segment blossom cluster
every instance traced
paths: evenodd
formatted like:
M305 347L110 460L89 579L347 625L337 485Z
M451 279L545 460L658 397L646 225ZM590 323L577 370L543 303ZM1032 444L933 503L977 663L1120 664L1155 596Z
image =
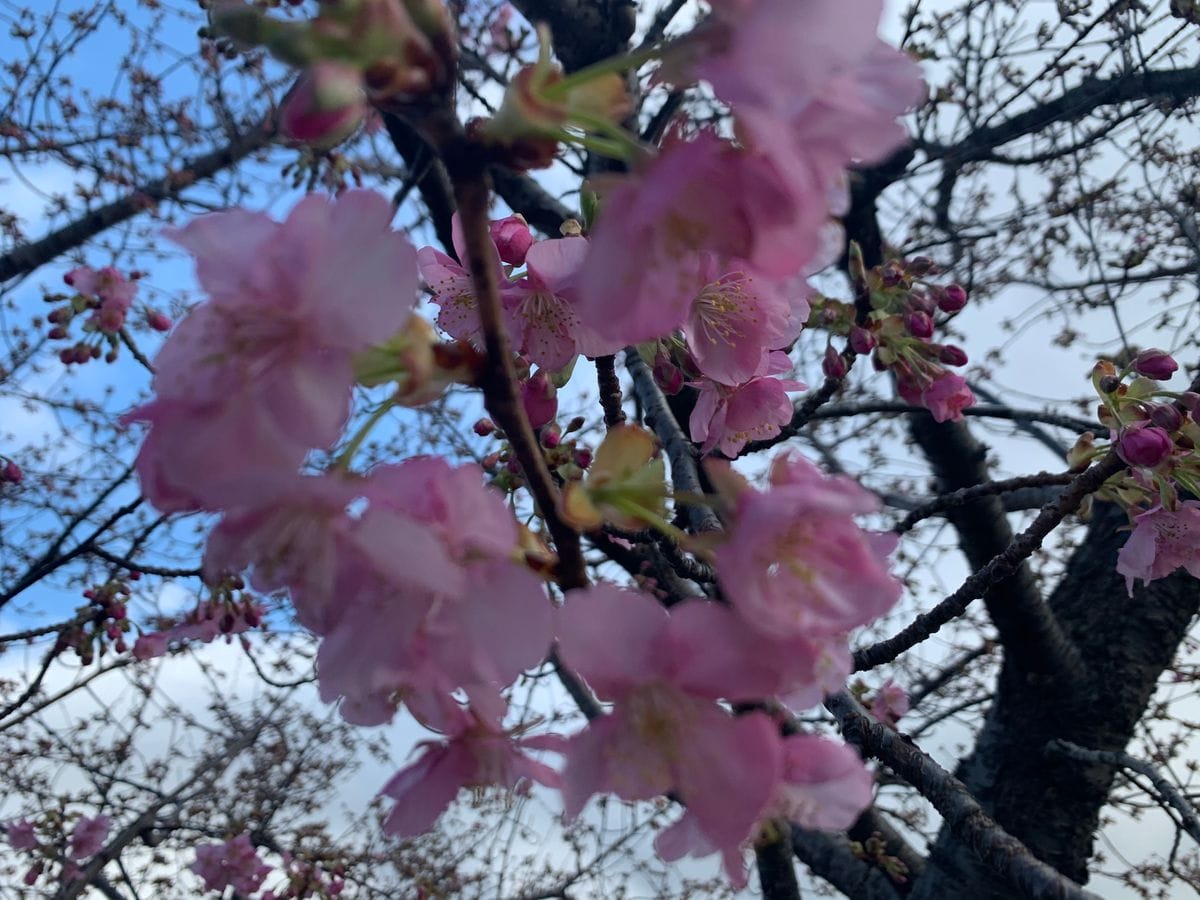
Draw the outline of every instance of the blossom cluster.
M27 887L34 887L49 870L56 870L55 878L64 886L81 875L81 865L102 850L108 837L112 822L109 816L101 814L94 816L79 816L74 822L68 838L59 826L53 835L45 834L39 836L38 824L27 819L14 820L3 826L8 844L13 849L29 855L33 859L22 880Z
M1128 467L1107 482L1097 496L1118 503L1128 514L1134 530L1118 554L1117 571L1125 577L1130 596L1138 579L1146 583L1167 576L1181 567L1200 578L1200 499L1200 459L1195 450L1200 444L1200 424L1196 419L1200 396L1192 391L1171 391L1161 384L1177 372L1178 364L1170 354L1158 349L1148 349L1134 355L1123 367L1104 359L1093 368L1092 381L1100 400L1097 412L1099 421L1110 429L1108 444L1097 443L1092 432L1084 433L1070 453L1070 461L1078 468L1112 449Z
M745 883L742 851L779 817L813 828L847 829L872 799L873 778L852 748L813 734L788 734L780 722L843 685L850 670L848 634L892 608L902 591L887 562L896 540L864 530L856 518L878 510L874 497L844 477L827 477L799 455L778 458L762 491L717 462L708 471L729 528L702 548L716 571L715 599L690 599L667 608L648 592L563 577L539 535L519 524L501 494L485 486L483 468L426 456L356 470L355 455L366 431L345 435L355 385L397 384L389 404L433 398L440 380L402 380L429 343L414 309L420 271L463 370L486 345L472 270L491 267L511 348L520 356L522 405L547 454L561 448L555 393L579 356L598 357L639 342L661 372L682 372L699 393L689 430L704 451L735 457L748 441L775 436L791 414L788 350L812 313L805 276L833 259L849 166L881 160L904 140L896 118L924 95L916 64L874 36L882 5L864 0L851 27L843 4L817 0L799 17L784 0L720 0L706 25L665 51L662 77L682 87L701 81L733 112L734 134L674 129L660 151L601 184L599 214L557 238L538 240L517 215L493 222L486 259L468 259L461 220L452 222L452 253L412 247L390 227L391 205L368 191L304 199L283 222L238 210L206 216L169 235L193 255L207 298L178 325L157 356L153 400L125 417L151 427L136 463L145 496L164 512L202 511L220 517L207 539L202 575L213 588L243 580L258 595L287 593L299 622L318 636L319 694L353 724L381 725L403 708L436 735L382 789L395 802L383 826L394 835L414 835L430 827L463 787L559 788L569 818L603 792L628 800L673 796L687 809L655 842L663 858L720 853L732 882ZM291 130L334 139L355 116L363 89L384 106L433 87L446 75L444 8L426 0L366 0L352 5L321 3L314 23L282 23L237 3L216 4L213 25L227 36L261 44L306 71L282 113ZM615 427L592 461L572 451L560 509L538 509L582 531L650 525L671 535L661 457L648 431ZM472 132L522 153L531 134L554 151L560 123L530 121L508 134L514 116L589 117L612 142L617 96L585 91L551 64L543 32L541 59L519 77L496 118ZM507 693L518 676L550 659L589 688L605 707L574 735L511 726ZM155 656L173 639L231 633L262 613L221 599L178 627L141 638L136 655ZM198 855L197 869L213 887L257 890L262 872L248 840L238 838ZM561 604L545 590L547 577L561 579ZM306 38L321 33L325 55L311 54ZM334 456L323 469L313 451Z
M59 360L65 364L82 364L103 356L106 362L114 362L118 357L121 333L137 292L137 272L127 279L118 269L107 267L97 270L87 267L78 267L65 274L64 281L76 292L64 305L58 306L46 316L51 326L46 336L53 340L63 340L69 338L72 322L87 312L82 328L85 335L74 344L59 351ZM146 307L146 323L156 331L164 332L170 329L172 321L160 311ZM59 302L64 297L56 294L46 297L48 302Z

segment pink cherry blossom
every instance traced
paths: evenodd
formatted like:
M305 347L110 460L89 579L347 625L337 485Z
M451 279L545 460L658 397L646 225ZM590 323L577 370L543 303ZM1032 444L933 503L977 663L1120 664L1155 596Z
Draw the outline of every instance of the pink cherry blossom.
M159 352L153 384L157 400L125 415L124 421L148 421L153 429L137 460L145 494L164 510L211 508L205 493L227 478L243 458L250 467L294 470L308 448L329 446L338 436L350 410L354 354L393 335L411 313L416 291L415 253L404 237L390 230L391 205L383 196L367 191L349 191L333 201L312 194L297 205L285 222L238 210L208 215L169 235L196 256L198 278L210 297L178 326Z
M676 861L686 856L697 858L703 858L719 852L724 873L731 885L738 890L745 888L748 882L748 873L742 845L719 847L703 832L697 816L689 811L685 811L684 815L676 822L660 831L654 841L654 848L661 859L668 862Z
M770 490L759 491L747 487L737 498L733 528L715 553L718 578L735 609L754 627L772 635L839 635L867 623L890 609L900 596L901 586L888 570L887 556L896 545L896 537L865 532L853 521L853 516L878 510L878 500L852 480L841 476L827 477L799 455L777 457L772 466Z
M1200 577L1200 501L1188 500L1180 503L1176 510L1168 510L1157 504L1134 518L1134 531L1118 553L1117 572L1125 576L1128 591L1131 597L1136 579L1142 579L1145 583L1162 578L1182 567L1195 577Z
M341 698L343 717L364 725L389 721L399 701L427 703L429 697L463 688L485 714L500 704L500 691L523 671L543 661L554 636L554 611L537 577L513 561L518 529L500 495L482 484L482 472L477 466L451 467L442 459L419 458L372 471L362 489L369 507L349 533L356 551L334 565L334 580L320 624L325 637L318 656L320 691L326 702Z
M92 856L103 847L111 826L111 818L106 815L98 815L94 817L83 816L77 821L73 830L68 853L70 859L78 861Z
M809 313L805 289L793 300L781 286L737 269L721 274L714 269L715 260L709 255L702 264L710 280L697 294L683 330L693 357L701 372L715 381L728 385L742 384L760 372L770 351L779 349L794 341Z
M919 372L906 365L898 365L896 369L898 392L904 400L914 405L923 406L930 411L936 422L961 421L963 417L961 410L975 405L976 399L963 377L936 366L926 366L931 370Z
M466 258L466 245L459 216L456 212L452 218L452 241L458 261L433 247L423 247L416 253L421 276L433 292L433 302L439 306L437 325L454 339L468 342L482 351L484 345L477 303L470 273L464 265ZM496 271L498 280L503 288L509 280L504 276L499 253L493 241L493 256L489 262Z
M894 728L901 717L909 711L909 701L907 693L903 687L889 678L881 687L872 700L870 708L871 713L879 722Z
M556 371L565 367L580 353L593 357L613 353L622 346L622 342L604 341L582 325L575 310L576 288L579 270L587 254L588 242L580 236L538 242L529 247L525 257L526 276L507 286L502 293L508 329L515 346L534 363L550 371Z
M534 782L555 788L560 786L560 775L548 766L526 755L525 749L561 749L561 739L553 735L513 737L489 722L460 707L455 707L445 728L446 741L423 741L421 754L415 762L399 772L386 784L380 793L395 800L396 804L384 822L384 832L400 837L413 837L426 831L455 798L462 788L498 786L520 794L527 793Z
M34 850L38 845L34 823L24 819L9 822L5 827L7 840L12 848L18 850Z
M578 313L583 324L605 339L637 342L661 337L686 321L692 302L708 281L699 264L705 254L717 255L719 269L731 260L740 260L748 270L767 278L784 278L798 274L819 249L828 207L823 200L814 203L797 194L794 183L785 178L771 159L734 146L707 132L687 141L673 139L645 169L620 182L605 199L603 213L593 233L589 253L580 271Z
M241 894L248 894L257 890L273 868L260 859L248 833L243 833L221 844L197 845L195 849L196 859L189 868L203 879L206 890L221 891L230 888Z
M791 370L791 365L784 353L772 353L758 375L742 384L732 387L710 380L700 381L698 397L689 421L692 440L702 443L702 452L709 453L718 448L728 458L735 458L744 446L752 440L765 440L775 437L792 418L793 408L787 392L806 389L802 382L775 378L770 375Z
M925 98L919 67L903 53L885 44L875 35L884 5L878 0L814 0L799 17L788 0L752 0L738 3L721 2L714 5L715 17L709 28L698 33L703 58L694 67L695 74L711 83L716 95L730 104L757 144L774 152L784 150L797 162L784 170L812 169L825 184L852 160L874 163L904 141L905 135L896 118Z
M775 725L760 712L734 717L714 702L717 698L744 699L770 693L782 680L772 661L756 656L751 638L728 609L701 600L677 605L669 615L649 596L599 584L585 591L570 591L561 616L559 652L565 663L584 677L602 699L616 701L612 714L595 719L569 743L563 793L566 816L575 817L592 794L609 790L624 799L648 799L671 791L694 813L705 836L718 848L736 847L746 839L774 790L781 766L781 749Z
M855 750L843 743L812 735L792 735L784 740L783 775L772 801L770 813L806 828L826 830L844 830L849 828L872 802L874 780Z

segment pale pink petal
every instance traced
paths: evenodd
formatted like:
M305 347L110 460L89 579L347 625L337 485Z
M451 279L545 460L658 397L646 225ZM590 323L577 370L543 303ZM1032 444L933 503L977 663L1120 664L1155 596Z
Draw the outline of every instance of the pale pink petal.
M644 594L618 588L601 582L588 589L568 591L566 601L559 614L559 652L566 665L584 677L592 688L604 699L619 698L657 672L657 640L668 621L666 611L652 598Z

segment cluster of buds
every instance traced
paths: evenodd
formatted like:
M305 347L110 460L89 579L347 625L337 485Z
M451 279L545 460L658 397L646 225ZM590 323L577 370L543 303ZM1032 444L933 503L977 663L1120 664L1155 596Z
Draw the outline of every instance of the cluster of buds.
M1176 361L1164 351L1152 349L1139 352L1123 368L1108 360L1099 361L1093 369L1092 381L1100 400L1097 413L1100 423L1110 430L1111 446L1129 467L1124 476L1113 479L1105 487L1104 495L1131 509L1143 502L1161 503L1172 509L1178 503L1178 487L1200 497L1200 459L1194 451L1200 443L1200 426L1196 419L1200 393L1168 391L1159 383L1170 378L1178 368ZM1083 467L1109 448L1096 444L1094 435L1088 433L1080 438L1068 457L1075 468Z
M300 859L285 851L282 855L286 881L263 894L263 900L299 900L303 898L332 898L340 896L345 888L345 864L332 858L316 860Z
M66 302L52 310L46 317L51 326L47 336L52 340L69 339L70 327L79 316L86 316L82 329L84 334L75 344L60 351L59 358L65 364L81 364L103 357L109 363L115 362L119 352L121 331L124 327L137 290L136 281L140 274L135 272L127 279L112 266L96 270L86 267L79 267L65 274L64 280L76 293L68 298L59 294L47 295L46 301L52 303ZM165 332L171 328L171 320L159 311L146 308L146 323L155 330Z
M81 607L72 622L59 633L55 647L55 654L73 650L83 665L90 665L96 657L106 653L110 644L117 653L124 653L128 648L124 637L131 627L127 617L127 602L132 592L129 581L136 581L141 575L135 571L126 578L116 578L84 590L83 595L89 602L87 606Z
M19 485L22 481L24 476L22 471L15 461L8 457L0 456L0 485L9 484Z
M243 593L244 583L240 576L232 576L213 587L210 598L201 602L178 622L162 621L157 624L160 630L140 636L132 649L134 657L142 660L163 656L173 641L189 641L210 642L223 634L230 641L233 635L243 633L261 625L265 610L254 596Z
M558 404L555 399L549 416L540 417L536 420L530 415L547 467L563 482L578 481L592 463L592 451L572 436L581 430L587 421L580 415L561 426L554 419ZM506 492L513 492L524 485L521 466L504 432L489 419L484 418L477 421L472 428L479 437L490 437L502 442L500 449L486 455L482 461L483 468L491 474L493 486ZM530 393L538 394L556 391L553 382L546 379L547 388L537 383ZM547 404L544 399L533 400L535 413L538 403ZM529 379L526 384L538 378L539 372ZM527 412L531 401L526 400Z
M850 250L850 275L860 296L868 297L871 310L865 323L857 323L855 305L817 298L810 321L848 339L851 348L859 355L869 354L877 371L891 371L896 377L897 391L906 402L926 407L937 421L960 420L962 410L976 401L965 380L945 367L966 365L967 355L958 345L933 342L939 315L952 316L965 307L968 298L965 289L956 283L942 286L927 280L940 272L929 257L917 257L907 261L892 260L869 271L865 269L859 248L853 243ZM828 377L843 377L847 372L847 360L830 345L824 354L823 369Z
M371 104L388 107L404 106L427 95L445 92L454 82L457 45L451 16L441 0L324 0L312 21L286 21L267 16L258 6L235 0L212 0L207 36L228 39L243 47L262 46L280 60L303 71L284 101L278 117L281 134L295 143L328 150L350 137L365 120Z

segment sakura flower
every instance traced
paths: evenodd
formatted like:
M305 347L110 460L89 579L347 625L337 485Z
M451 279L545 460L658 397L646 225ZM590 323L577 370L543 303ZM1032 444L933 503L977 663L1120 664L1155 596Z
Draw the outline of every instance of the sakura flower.
M195 850L196 858L189 868L203 879L207 890L223 891L228 887L241 894L250 894L258 889L273 868L260 859L248 833L243 833L221 844L198 845Z
M973 406L976 398L964 379L960 376L935 366L928 372L917 372L909 366L897 365L897 392L909 403L926 407L937 422L961 421L963 417L961 410Z
M135 282L128 281L116 268L110 267L94 270L87 267L80 267L69 271L63 279L82 295L96 298L98 306L88 322L96 330L114 334L123 327L127 313L136 294L137 286Z
M563 369L580 353L590 356L609 354L620 348L621 342L603 341L581 324L575 310L576 283L579 269L587 254L588 241L580 236L538 242L529 247L525 255L526 277L507 286L502 293L508 329L515 346L537 365L552 372Z
M31 850L36 848L38 844L34 823L24 819L11 822L5 826L6 835L8 842L13 849L20 850Z
M500 495L482 484L482 472L472 465L453 469L443 459L419 458L373 471L363 490L370 506L350 533L359 551L336 565L335 586L325 601L324 639L318 655L320 693L327 702L341 698L343 717L363 725L389 721L399 702L425 702L431 696L463 688L483 714L496 711L502 689L523 671L543 660L554 637L554 611L537 577L512 560L517 543L517 528Z
M70 859L78 861L92 856L102 848L108 835L111 824L111 818L105 814L92 817L83 816L76 823L73 831L68 850L68 855Z
M695 814L685 810L684 815L676 822L660 831L654 841L654 848L661 859L668 862L674 862L684 857L703 858L719 852L724 873L731 885L738 890L745 888L748 882L748 873L742 845L719 847L704 833Z
M793 735L784 740L783 774L770 808L770 815L784 818L805 828L828 830L844 830L849 828L873 801L873 778L854 749L843 743L812 735Z
M526 755L525 749L560 749L561 739L554 735L512 737L496 725L458 706L446 729L446 741L423 741L421 754L415 762L399 772L386 784L380 793L395 800L396 804L383 823L385 832L400 837L413 837L426 831L465 787L499 786L520 794L528 793L534 782L555 788L560 786L560 775L548 766Z
M395 333L411 313L416 289L416 255L404 237L390 230L391 204L379 194L352 190L331 202L314 194L302 200L283 223L240 210L208 215L169 235L196 256L198 278L210 297L180 324L159 353L153 385L157 400L125 415L124 421L150 421L153 433L139 455L138 466L147 495L166 510L207 507L206 489L239 467L238 453L255 466L294 470L307 448L328 446L337 438L349 412L355 354ZM206 482L200 491L191 482Z
M484 349L477 303L470 273L464 265L466 258L466 245L459 216L456 212L452 219L452 240L458 261L433 247L423 247L416 253L421 276L433 292L433 302L439 306L437 325L453 338L471 343L478 349ZM493 255L489 262L496 271L498 280L503 288L507 281L503 274L500 255L493 242Z
M758 374L771 350L780 349L795 339L808 315L808 305L805 299L792 300L778 286L743 271L735 270L721 274L715 270L715 260L710 255L702 264L709 281L696 296L683 330L695 362L705 376L727 385L742 384Z
M715 553L718 578L734 608L749 624L765 633L780 636L841 635L878 617L899 600L901 585L889 572L887 558L897 540L892 536L866 532L854 522L853 516L878 510L878 500L850 479L840 476L827 477L799 455L776 457L771 469L769 490L761 492L747 486L736 496L733 528Z
M544 369L540 369L520 385L520 395L525 412L531 426L536 429L545 426L554 420L558 409L557 390Z
M872 700L870 708L871 714L880 722L890 727L894 728L901 717L909 711L909 698L903 687L889 678L881 687Z
M806 388L802 382L774 378L769 375L790 370L791 366L783 352L770 355L765 374L761 374L740 385L730 387L708 379L700 383L700 392L689 421L692 440L702 443L702 452L709 453L716 448L729 458L735 458L744 446L752 440L765 440L777 436L793 416L793 406L786 393Z
M212 583L227 573L238 573L251 567L250 585L263 593L288 588L302 624L324 634L331 626L345 600L360 584L382 580L428 592L462 590L463 580L435 535L419 523L385 508L372 507L355 519L346 510L365 488L354 481L334 475L316 477L278 476L267 474L234 485L230 491L242 495L209 536L204 561L205 577Z
M1180 503L1177 510L1169 510L1157 505L1136 516L1134 520L1134 530L1118 554L1117 572L1125 576L1128 591L1131 597L1136 579L1142 579L1145 583L1162 578L1182 567L1195 577L1200 577L1200 501L1188 500Z
M602 699L616 701L613 713L594 720L569 742L563 789L565 814L572 819L592 794L609 790L624 799L648 799L672 791L696 816L700 830L717 848L738 847L748 836L774 790L783 760L775 725L761 712L734 717L714 702L717 698L744 699L771 693L781 681L775 660L758 656L753 637L727 608L699 601L676 605L669 616L651 597L600 584L588 590L570 592L561 617L559 652L565 664L581 674Z
M706 132L689 141L672 140L644 170L619 183L605 200L604 211L590 239L589 253L580 271L577 312L583 324L603 338L631 343L657 338L680 326L687 318L693 300L708 281L699 264L705 254L716 254L719 267L732 260L741 260L748 269L767 278L785 278L801 272L820 247L827 208L825 202L810 203L767 157L735 147Z

